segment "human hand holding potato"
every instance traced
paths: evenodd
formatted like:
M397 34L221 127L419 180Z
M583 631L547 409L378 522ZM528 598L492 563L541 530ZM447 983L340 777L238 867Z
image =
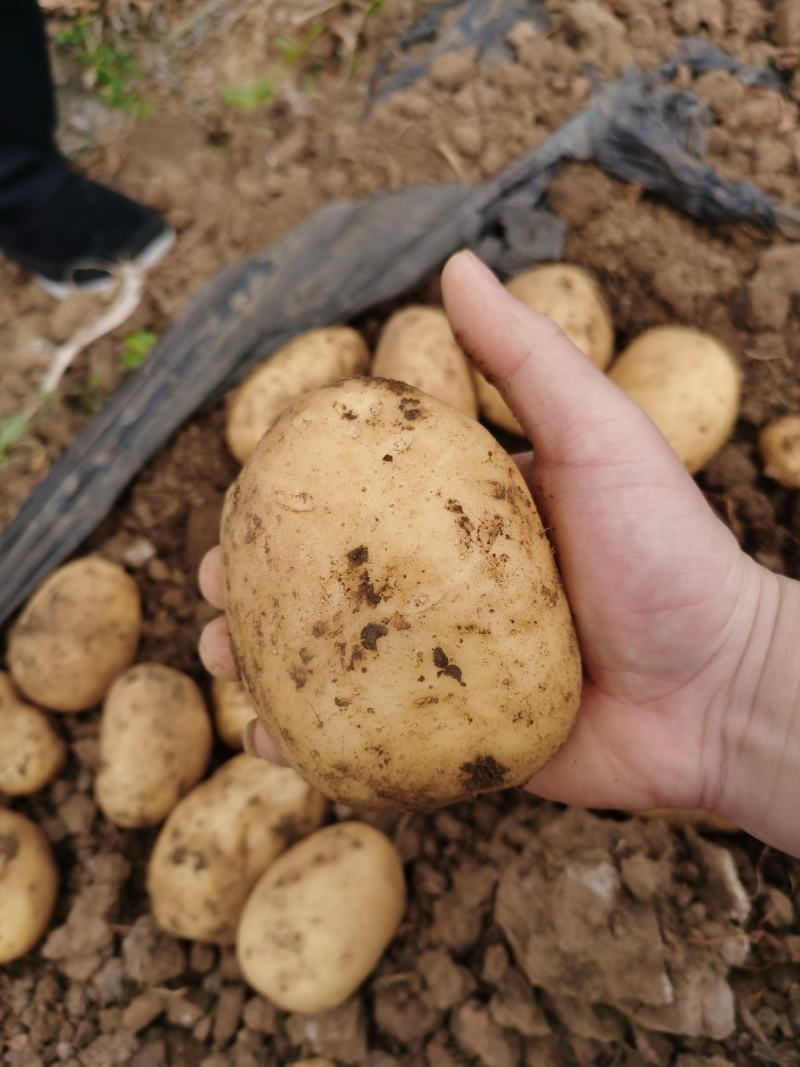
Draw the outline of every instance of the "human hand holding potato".
M799 801L796 769L800 754L796 692L800 685L791 638L800 623L798 585L768 573L744 555L649 418L567 340L551 321L521 306L473 256L461 254L449 261L442 278L445 303L456 338L480 369L493 379L534 445L536 462L529 453L518 460L557 549L560 569L576 624L586 678L578 721L568 740L528 787L538 794L578 805L635 809L679 806L708 808L790 852L800 847L791 813ZM202 635L201 654L212 673L236 675L223 620L214 620ZM223 608L222 562L217 552L204 560L201 584L210 601ZM254 731L255 749L269 758L274 751L261 728ZM781 804L771 802L776 791L784 793Z

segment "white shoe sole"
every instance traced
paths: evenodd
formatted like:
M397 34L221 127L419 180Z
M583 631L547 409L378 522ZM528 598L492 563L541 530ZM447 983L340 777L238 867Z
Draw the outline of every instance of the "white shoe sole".
M109 291L114 285L113 273L107 278L99 279L80 285L69 282L56 282L35 273L34 277L37 282L49 295L59 300L74 292L89 293L101 293ZM174 246L176 239L175 232L168 227L130 262L141 271L147 271L160 263Z

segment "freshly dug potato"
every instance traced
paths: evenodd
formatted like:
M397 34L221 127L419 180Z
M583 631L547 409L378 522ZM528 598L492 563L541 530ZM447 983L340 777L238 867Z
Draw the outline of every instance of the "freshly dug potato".
M56 900L58 874L49 844L41 830L22 814L5 809L0 809L0 965L21 957L33 947L48 926Z
M473 372L474 383L479 409L484 418L493 424L509 432L525 438L525 432L498 390L475 368Z
M694 329L682 326L662 326L648 330L633 341L613 365L609 376L621 388L649 415L690 473L698 472L723 445L731 433L739 411L740 391L740 371L730 351L715 338Z
M153 912L161 927L175 936L216 943L233 943L241 910L256 880L291 841L319 828L328 808L323 796L306 784L291 768L275 766L242 753L225 762L210 778L191 791L173 809L159 835L148 867L148 886Z
M202 777L208 762L212 741L211 725L201 693L193 681L181 672L162 665L144 663L135 665L117 679L107 695L100 723L100 767L95 783L96 800L108 819L121 827L138 827L156 824L165 818L178 802Z
M652 809L638 813L641 817L651 819L660 819L676 826L690 826L717 832L737 832L738 828L735 824L703 809L673 808L671 809Z
M23 701L17 693L8 674L0 671L0 791L11 796L32 794L52 782L66 763L66 745L47 716L38 708Z
M596 281L586 270L571 264L553 263L526 270L510 280L506 287L510 293L531 309L551 318L586 356L602 370L607 367L613 355L614 329L609 310ZM475 370L475 383L480 411L487 420L509 432L524 436L524 431L497 389L486 380L479 372Z
M788 489L800 489L800 414L790 414L775 419L766 425L759 434L758 446L764 465L764 474Z
M87 557L67 564L55 571L29 600L11 631L7 653L9 667L16 686L33 702L49 709L65 712L76 712L90 708L101 701L112 682L132 662L139 639L141 624L140 599L137 584L120 566L98 557Z
M244 464L263 435L287 407L300 396L337 380L367 372L369 362L369 353L363 338L350 327L333 326L313 330L300 334L250 373L233 395L228 408L225 438L234 457Z
M461 349L453 337L446 314L439 308L415 305L404 308L394 313L385 324L379 339L372 367L373 376L404 382L417 388L452 406L473 418L477 418L477 404L470 365Z
M296 402L269 431L227 495L222 524L229 626L244 680L268 730L289 763L324 794L355 807L427 808L524 782L551 757L570 731L580 701L581 665L569 609L547 539L527 487L513 461L480 424L412 387L372 377L338 383Z
M212 683L212 697L216 730L223 742L231 748L238 749L243 748L243 730L257 715L255 707L246 689L240 682L223 680L215 678Z
M510 293L531 309L552 319L581 351L600 369L605 369L611 361L614 345L614 329L609 309L597 283L589 272L575 265L563 263L551 263L529 269L511 279L506 287Z
M399 925L405 908L405 887L402 863L396 848L385 835L363 822L343 822L319 830L279 857L260 878L244 906L237 935L237 955L245 981L284 1010L311 1013L334 1008L349 997L373 969Z

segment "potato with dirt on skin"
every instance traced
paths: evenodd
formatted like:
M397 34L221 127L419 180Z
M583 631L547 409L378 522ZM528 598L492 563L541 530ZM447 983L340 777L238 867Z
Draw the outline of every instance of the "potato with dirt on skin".
M381 333L376 350L371 372L373 376L407 383L454 407L473 418L477 418L477 404L470 365L454 338L445 312L439 308L413 305L395 312L387 321Z
M233 456L242 463L247 460L263 435L287 407L299 397L337 380L368 372L370 354L361 335L349 326L330 326L305 332L297 336L252 370L233 394L227 407L226 439Z
M581 351L599 368L604 370L612 359L614 344L614 328L609 309L597 283L591 274L583 268L568 263L550 263L528 269L510 279L506 286L509 292L529 308L552 319L575 345ZM479 372L475 370L475 382L481 412L488 421L510 432L524 436L524 431L497 389Z
M738 415L740 399L740 371L730 351L716 338L689 327L670 325L652 328L640 335L629 345L612 366L608 376L641 407L657 426L688 471L693 474L702 469L726 442L732 431Z
M224 743L231 748L238 749L243 748L243 733L248 724L257 717L256 709L242 682L214 678L212 682L212 699L215 725L217 733Z
M249 892L260 875L292 841L317 829L324 821L328 803L290 768L272 765L243 753L228 760L209 779L194 788L172 810L159 835L149 861L148 888L153 912L161 928L178 937L226 945L234 942L238 920Z
M364 378L335 384L296 402L266 435L226 497L221 538L226 571L228 623L243 678L266 728L288 763L326 796L357 808L430 808L527 781L553 754L571 730L581 697L581 664L571 616L549 544L527 486L514 462L478 422L412 387L382 379Z
M758 440L759 451L764 464L764 474L784 487L790 489L800 489L800 414L789 414L775 419L761 429Z
M55 779L65 765L67 754L66 745L48 717L42 710L24 701L17 692L8 674L0 671L0 792L13 796L29 795L43 788Z
M99 703L114 680L133 660L141 631L141 606L137 584L121 567L102 558L90 556L64 565L48 577L28 602L11 630L7 653L8 665L16 685L32 702L49 709L64 712L83 711Z
M42 936L50 920L55 905L58 885L58 873L49 843L39 827L21 814L7 809L0 809L0 965L19 958L29 951Z
M309 1013L324 1011L341 1004L354 992L374 968L399 925L405 909L405 885L402 862L395 846L384 834L367 824L355 821L338 823L317 831L279 857L259 879L244 907L237 934L237 957L245 981L285 1011Z
M163 820L179 801L202 777L210 756L212 741L211 723L200 691L189 677L174 669L159 664L143 663L131 668L117 679L106 697L100 723L100 766L95 782L96 799L105 816L116 825L129 828L153 825Z

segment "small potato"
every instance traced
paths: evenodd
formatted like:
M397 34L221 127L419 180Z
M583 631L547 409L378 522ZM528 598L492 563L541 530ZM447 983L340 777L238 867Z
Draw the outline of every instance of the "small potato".
M569 609L547 537L526 484L514 462L478 422L411 386L375 378L362 378L332 385L296 402L269 431L227 495L222 525L230 633L244 681L270 736L291 765L326 796L356 808L430 808L525 782L555 753L573 725L581 694L581 663Z
M595 365L604 370L612 360L614 344L614 329L609 309L597 283L589 272L575 265L563 263L551 263L529 269L511 279L506 287L510 293L531 309L552 319L570 339Z
M788 489L800 489L800 414L790 414L778 418L767 424L759 433L758 446L763 461L765 475Z
M475 389L481 414L489 422L509 432L524 438L526 435L524 430L495 386L490 383L478 370L474 368L473 372Z
M286 1011L312 1013L334 1008L354 992L373 969L399 925L405 908L405 887L402 863L396 848L386 836L365 823L343 822L319 830L278 858L258 881L244 908L237 935L237 954L244 979L257 991Z
M156 824L165 818L178 802L202 777L208 762L212 741L211 725L201 693L193 681L179 671L158 664L137 664L119 677L109 691L103 709L100 727L100 767L95 783L96 800L108 819L121 827L138 827Z
M9 676L0 671L0 791L11 796L27 795L38 791L54 780L65 764L67 755L66 745L47 716L38 708L25 702L18 696Z
M355 376L367 371L369 364L369 352L361 335L349 327L333 326L308 331L297 336L251 372L233 394L228 407L226 430L226 439L233 456L242 463L246 461L264 434L290 403L309 392L342 378Z
M175 936L222 944L233 943L241 910L256 880L291 841L319 828L326 814L327 802L290 768L275 766L242 753L225 762L210 778L191 791L173 809L159 835L149 863L148 886L153 912L161 927Z
M738 415L740 395L740 371L730 351L717 339L688 327L671 325L653 328L638 336L620 356L611 368L609 376L622 389L649 415L690 473L695 473L703 468L729 437Z
M16 686L34 703L56 711L75 712L90 708L101 701L113 681L133 660L141 630L140 599L137 584L120 566L98 557L88 557L67 564L55 571L29 600L11 631L7 655L9 667Z
M243 730L257 715L255 707L243 684L236 681L228 681L215 678L212 683L212 695L215 725L218 735L228 747L241 750L243 746Z
M650 819L660 819L674 826L689 826L719 832L737 832L738 828L735 824L703 809L672 808L670 809L652 809L637 813L640 817Z
M43 934L51 918L56 899L58 882L57 870L49 844L41 830L25 816L7 809L0 809L0 965L19 958L31 949Z
M461 349L453 337L446 314L439 308L415 305L401 309L391 316L381 332L371 372L373 376L405 382L452 406L473 418L477 417L477 404L470 365Z
M607 368L613 354L614 330L609 310L595 279L585 270L572 264L552 263L529 269L511 279L506 287L510 293L531 309L552 319L587 357L601 369ZM475 370L475 382L480 411L488 421L514 434L525 436L522 428L497 389L487 381L479 372Z

